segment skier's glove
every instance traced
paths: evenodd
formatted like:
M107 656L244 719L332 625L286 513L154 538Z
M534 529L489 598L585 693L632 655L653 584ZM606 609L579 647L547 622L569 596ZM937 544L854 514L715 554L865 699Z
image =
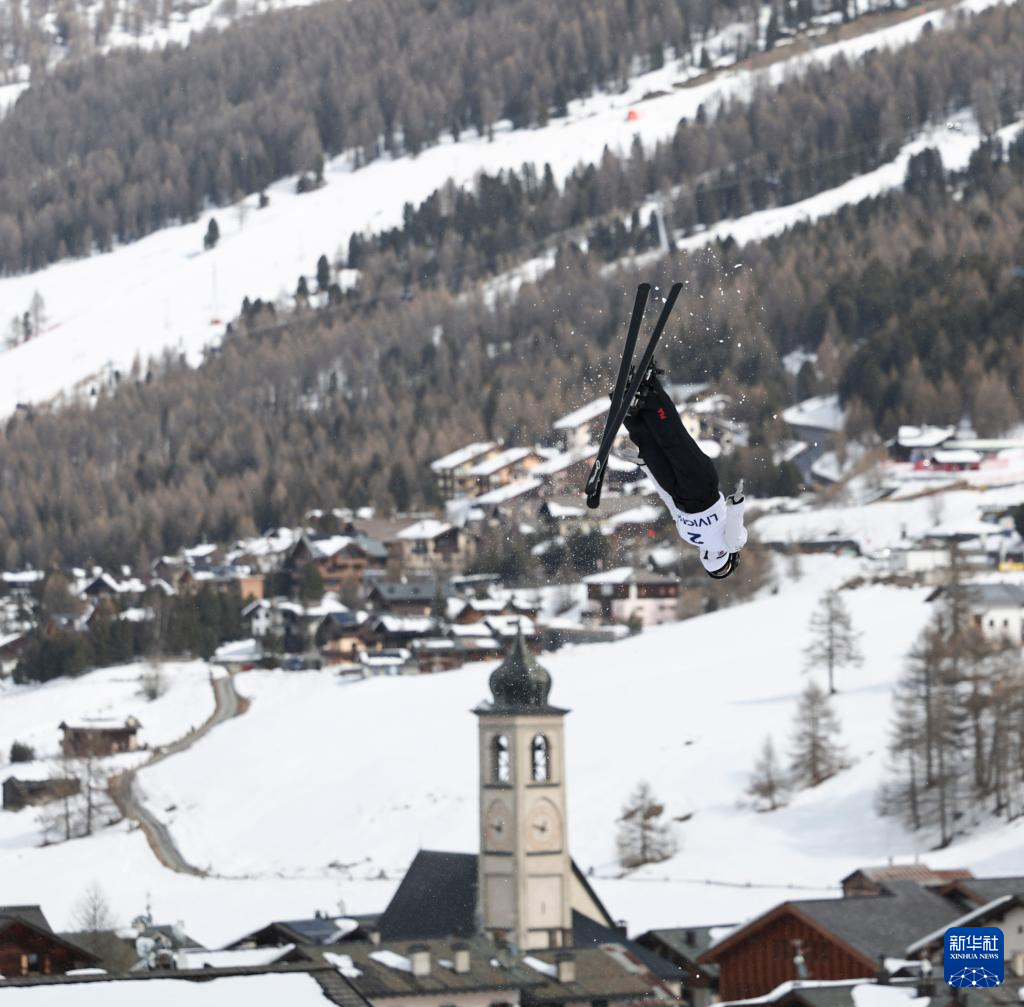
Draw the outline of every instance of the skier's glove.
M732 553L738 553L745 545L747 541L747 532L744 526L744 511L745 499L742 493L742 481L736 491L726 498L726 512L724 536L726 548Z

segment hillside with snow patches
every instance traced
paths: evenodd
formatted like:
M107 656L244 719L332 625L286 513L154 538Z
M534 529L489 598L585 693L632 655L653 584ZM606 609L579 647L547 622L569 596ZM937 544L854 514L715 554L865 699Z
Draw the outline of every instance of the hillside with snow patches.
M542 658L553 677L552 702L570 708L566 737L570 849L616 917L625 918L634 932L654 926L736 922L788 898L825 897L836 892L838 880L856 866L921 855L937 867L967 866L992 875L1024 872L1022 823L972 819L967 835L942 852L930 851L931 840L877 814L876 797L885 773L891 690L911 645L931 613L926 590L860 582L843 594L862 637L863 666L839 671L836 703L851 768L772 813L757 813L743 796L750 772L767 733L785 754L798 695L805 684L804 657L810 613L823 591L868 571L864 560L806 556L798 578L788 563L779 563L774 584L753 601L610 644L569 647ZM347 682L327 672L255 672L236 675L236 689L252 701L246 713L215 728L191 748L140 771L136 788L151 811L166 823L184 857L210 873L204 878L173 874L159 865L141 832L122 822L86 839L40 848L36 811L0 812L0 866L6 902L41 903L58 926L69 925L75 903L93 880L103 888L119 921L125 924L149 902L161 919L179 919L210 947L222 944L269 920L323 911L368 912L382 910L418 848L474 851L478 843L476 706L488 697L489 663L443 674ZM136 715L158 743L206 718L213 700L202 664L178 668L182 679L155 705L134 693L140 666L113 669L32 689L12 686L2 696L1 748L17 735L52 753L60 720L99 714ZM673 820L680 850L671 860L622 876L615 862L616 819L626 798L639 781L648 781ZM947 521L976 522L985 503L1024 501L1024 487L944 494ZM862 507L883 541L897 542L902 522L929 522L923 500ZM851 527L858 509L841 507L766 517L762 522L811 522Z
M493 142L467 133L456 143L449 138L414 157L383 159L357 170L346 154L327 164L324 188L297 196L293 177L269 187L270 207L258 211L250 194L245 214L223 207L190 224L168 228L107 254L57 263L34 273L0 279L0 320L24 314L37 291L46 305L42 336L0 354L0 416L10 414L19 403L44 401L170 348L198 361L203 348L218 341L245 296L273 299L290 295L300 274L309 274L319 255L344 249L351 233L377 231L400 224L404 203L418 203L449 179L465 185L479 172L550 163L559 182L578 164L598 162L605 148L626 149L636 135L648 146L672 135L680 118L730 99L744 99L757 87L771 86L812 63L825 63L842 54L850 59L878 47L898 48L915 40L926 25L949 28L963 11L980 11L994 0L966 0L947 9L911 17L896 24L780 60L761 70L729 69L702 83L686 84L693 70L674 60L659 70L636 77L622 94L603 94L571 103L568 116L536 129L512 130L507 123L496 131ZM749 229L740 222L721 224L690 242L699 244L731 232L740 240L752 240L900 183L907 159L919 143L940 141L944 155L963 162L980 139L968 119L963 134L921 137L865 181L855 180L804 205L756 214ZM210 216L217 217L222 239L214 250L201 250ZM630 110L640 117L627 123Z

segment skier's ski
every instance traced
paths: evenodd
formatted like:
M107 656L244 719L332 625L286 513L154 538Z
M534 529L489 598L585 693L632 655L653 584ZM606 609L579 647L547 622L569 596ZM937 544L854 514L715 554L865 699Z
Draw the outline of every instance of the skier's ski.
M589 504L592 494L596 493L596 500L599 500L604 471L617 428L613 428L612 420L619 410L625 393L636 344L651 288L649 283L641 283L638 287L628 328L624 349L610 401L607 421L600 440L597 458L588 477L587 488L588 505L595 508L598 503Z
M599 505L603 481L612 444L625 417L652 363L655 350L668 321L682 287L682 283L675 283L671 288L654 329L638 365L632 372L622 395L617 397L613 392L613 399L596 458L586 484L587 506L595 510ZM630 335L633 331L631 319L630 333L627 333L627 348L631 354L636 342L635 334L630 344ZM628 370L630 358L624 354L623 364ZM640 290L638 290L637 304L640 300ZM620 388L617 380L616 391Z

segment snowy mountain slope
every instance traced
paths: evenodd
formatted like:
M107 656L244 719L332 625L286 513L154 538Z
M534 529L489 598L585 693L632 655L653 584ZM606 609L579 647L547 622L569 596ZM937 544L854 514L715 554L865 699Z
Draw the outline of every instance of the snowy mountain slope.
M775 813L761 815L741 805L748 774L766 732L785 753L797 694L806 680L801 668L810 610L823 590L859 572L858 561L808 556L801 580L781 580L777 594L690 621L651 630L618 644L570 648L543 659L554 675L553 701L573 708L567 722L569 829L573 853L615 915L627 919L633 931L652 926L734 922L787 899L834 895L838 879L855 866L927 853L928 862L1008 874L1024 870L1020 825L991 824L939 854L873 810L883 770L889 691L911 642L929 614L923 591L870 586L845 593L856 627L864 632L865 666L839 673L837 706L853 768ZM477 838L476 704L487 696L488 666L439 675L341 684L328 674L268 672L238 676L237 686L254 701L246 715L220 726L189 751L139 774L148 805L167 822L187 858L229 877L198 878L173 874L158 865L141 834L122 824L85 839L40 849L32 811L0 814L0 869L7 901L40 902L57 925L69 925L74 904L93 879L102 886L120 922L128 922L150 899L158 917L184 920L188 930L211 945L221 944L268 920L325 911L370 912L384 907L416 848L475 850ZM631 789L646 778L677 822L680 850L672 860L618 879L614 859L615 819ZM73 681L52 686L55 703Z
M823 590L859 569L852 561L818 559L807 563L809 575L758 601L679 624L653 629L620 644L572 648L544 658L554 677L553 702L573 709L566 728L572 853L584 870L594 869L599 893L635 927L687 922L719 922L758 911L782 898L781 887L795 880L825 894L854 866L918 852L919 842L891 820L879 819L873 807L884 761L889 692L908 648L929 614L924 591L871 587L847 593L855 624L864 632L865 665L840 674L837 707L854 767L831 782L798 796L789 808L767 816L739 806L758 749L769 731L784 752L797 696L805 681L802 668L809 612ZM183 755L139 774L152 806L176 806L169 825L185 856L225 874L317 876L332 863L350 864L355 877L400 873L419 847L473 851L477 841L475 718L468 711L487 695L488 667L437 676L376 680L345 686L321 674L257 673L239 679L239 688L254 698L250 711ZM626 797L639 780L648 780L678 825L681 850L670 862L643 869L626 882L614 880L615 821ZM728 883L736 888L682 883L703 878Z
M198 222L164 230L106 255L59 263L37 273L0 279L0 320L26 312L36 291L44 298L46 319L42 336L0 355L0 416L9 414L19 402L42 402L112 368L127 370L134 358L154 356L170 347L192 355L220 337L224 320L236 313L244 296L272 298L293 289L300 273L310 274L320 253L334 254L354 231L376 230L399 224L404 202L417 203L450 178L464 185L478 172L549 162L560 180L579 162L597 162L605 147L625 148L637 134L647 145L672 134L680 117L694 115L698 107L748 95L755 86L774 83L812 63L826 62L841 54L852 57L872 48L901 46L912 42L927 24L952 25L959 10L985 7L990 0L966 0L960 5L784 59L761 71L728 71L700 84L685 86L685 71L675 64L636 78L623 94L598 96L572 103L569 116L536 130L499 129L493 142L466 134L457 144L448 140L414 158L379 161L355 171L345 155L328 164L326 187L299 197L290 178L270 188L271 206L241 218L228 207L215 212L223 236L215 251L201 252L210 213ZM637 122L625 122L630 108L640 114Z
M156 50L174 44L186 46L193 34L210 29L222 29L245 17L260 13L310 5L321 0L233 0L229 6L216 0L190 0L182 9L173 11L166 24L152 23L135 34L124 25L127 16L122 7L120 17L107 34L103 44L94 51L103 54L119 49ZM25 64L11 70L10 76L13 82L0 86L0 117L29 86L30 68ZM48 64L51 70L65 58L66 48L56 43L57 29L55 11L40 19L38 27L51 42ZM84 2L76 5L89 35L93 34L102 4ZM22 0L16 0L22 4L28 22L33 17L31 7ZM230 5L235 8L230 17L225 13Z

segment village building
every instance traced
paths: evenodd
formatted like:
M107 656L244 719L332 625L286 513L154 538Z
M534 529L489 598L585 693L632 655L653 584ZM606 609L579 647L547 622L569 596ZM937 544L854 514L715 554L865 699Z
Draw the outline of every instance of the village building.
M955 426L917 426L905 425L898 428L896 437L887 443L890 459L897 462L912 463L928 460L936 450L952 439L956 431Z
M676 992L688 1007L707 1007L717 999L719 970L713 963L703 964L699 962L700 956L716 941L736 927L732 924L715 926L693 926L651 930L637 937L637 943L677 966L681 976Z
M475 555L475 539L462 528L432 518L418 521L401 530L395 537L395 550L398 554L402 569L411 573L435 571L460 571L471 562Z
M954 869L935 870L922 863L892 864L881 866L859 868L840 880L844 897L871 896L883 895L885 883L893 881L912 881L924 887L939 891L947 887L950 883L973 878L973 873L969 870L960 868Z
M466 475L475 481L475 495L502 487L531 475L533 469L543 462L544 458L536 449L523 447L513 447L478 462L468 469Z
M10 775L2 784L2 806L4 810L15 812L29 806L36 806L77 794L81 788L81 782L76 778L72 777L35 780L22 780Z
M73 725L63 722L58 726L62 733L62 754L67 758L103 757L136 750L138 746L137 733L141 726L133 716L121 721L100 718L88 719Z
M584 450L599 440L610 405L609 397L605 395L586 404L555 420L553 429L564 451L568 452Z
M445 597L446 591L443 585L433 578L419 578L399 581L376 581L367 594L367 602L372 609L397 615L431 615L439 600Z
M606 622L626 623L637 619L642 627L677 620L681 582L676 577L626 566L584 577L590 609Z
M968 607L975 624L989 640L1024 647L1024 585L1012 583L984 583L939 588L929 596L928 601L935 601L951 591L958 591Z
M472 443L432 462L431 469L443 500L449 500L466 495L466 485L472 483L472 477L466 478L469 469L484 459L497 453L498 445L492 441Z
M72 970L94 966L98 959L89 952L55 934L39 906L0 906L0 977L23 977L61 974Z
M731 933L699 956L699 964L715 964L719 969L719 995L728 1001L763 996L786 981L806 979L853 979L874 976L884 958L904 958L907 947L924 934L949 926L960 914L951 901L913 881L885 881L877 895L785 902Z

